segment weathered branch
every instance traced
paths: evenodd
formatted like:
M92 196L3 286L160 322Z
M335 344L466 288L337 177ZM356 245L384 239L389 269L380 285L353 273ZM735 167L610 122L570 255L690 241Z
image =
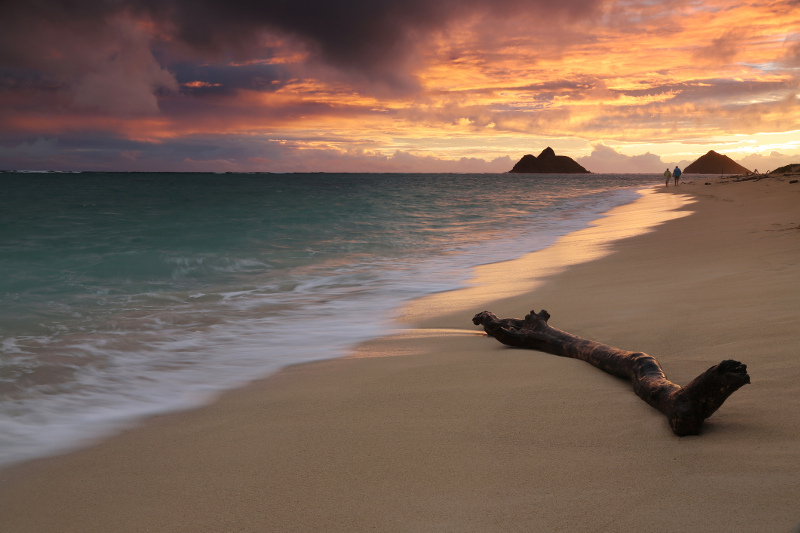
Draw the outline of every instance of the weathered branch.
M533 349L557 355L583 360L610 374L632 380L635 393L649 404L667 416L673 432L679 436L698 435L705 419L715 412L731 394L750 381L745 364L732 360L726 360L710 368L683 388L668 380L656 359L642 352L630 352L579 337L551 327L547 322L551 316L543 309L539 314L532 311L523 319L500 319L491 312L485 311L476 315L473 319L474 324L483 326L486 333L506 345Z

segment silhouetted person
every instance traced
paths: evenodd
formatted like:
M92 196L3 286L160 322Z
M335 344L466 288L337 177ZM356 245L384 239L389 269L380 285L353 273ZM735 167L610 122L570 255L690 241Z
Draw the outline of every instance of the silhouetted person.
M665 186L667 186L668 187L670 179L672 175L669 169L667 168L665 171L664 176L666 181Z
M674 185L677 186L679 185L679 180L681 175L681 171L678 166L676 166L672 174L672 175L674 179Z

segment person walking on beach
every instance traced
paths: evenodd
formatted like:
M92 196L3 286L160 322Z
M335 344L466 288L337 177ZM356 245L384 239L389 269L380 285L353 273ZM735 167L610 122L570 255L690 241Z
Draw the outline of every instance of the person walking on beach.
M664 176L666 180L665 186L667 186L668 187L670 179L672 175L669 169L667 168L665 171Z
M679 179L681 175L681 171L678 166L676 166L672 174L672 175L674 179L674 185L677 186L679 185Z

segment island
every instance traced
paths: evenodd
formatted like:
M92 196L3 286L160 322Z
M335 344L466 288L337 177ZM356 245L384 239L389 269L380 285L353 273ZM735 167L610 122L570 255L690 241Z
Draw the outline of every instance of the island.
M568 156L557 156L552 148L548 147L541 152L538 157L530 154L524 155L509 172L512 173L556 173L560 174L569 173L591 173Z
M711 150L686 167L683 172L685 173L708 174L750 174L749 170L736 162L729 157Z

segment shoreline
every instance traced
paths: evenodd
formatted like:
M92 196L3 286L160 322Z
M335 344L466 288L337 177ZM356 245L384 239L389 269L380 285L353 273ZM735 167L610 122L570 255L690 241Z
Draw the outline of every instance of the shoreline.
M463 287L475 266L488 262L499 263L518 257L522 251L549 247L561 236L587 226L617 205L634 202L641 196L634 191L650 184L641 184L634 188L611 189L581 199L584 210L567 209L550 217L542 217L539 209L534 209L528 224L510 225L510 232L493 240L462 247L453 255L444 252L413 263L420 273L398 281L389 266L389 276L378 274L390 288L383 288L369 280L357 289L367 297L343 298L335 314L320 312L300 313L300 319L314 324L314 335L291 334L298 317L291 319L291 311L282 318L255 325L263 315L241 316L222 325L224 329L241 332L245 335L225 351L223 344L215 351L213 333L206 330L203 341L165 333L166 339L153 330L153 338L167 341L165 348L187 342L194 345L192 357L172 359L177 371L167 377L148 368L119 377L116 384L112 381L118 373L114 364L107 365L112 371L100 375L97 383L82 395L80 388L68 394L41 394L39 398L22 395L22 404L5 406L18 413L19 418L6 420L8 432L0 437L0 467L77 450L136 426L151 416L194 409L207 405L226 392L237 389L254 380L268 377L288 365L328 358L346 357L357 343L391 334L399 327L393 316L408 302L434 291L451 292ZM112 335L110 341L101 335L80 340L101 352L122 335ZM254 346L253 363L236 364L236 354L243 342ZM135 310L121 309L116 319L124 323L132 316L135 321L142 319ZM333 280L322 278L322 285L340 283L335 272ZM318 280L303 279L300 283L313 288ZM308 289L300 289L299 294L307 293L307 301L316 297ZM57 341L48 345L50 352L60 352ZM230 364L217 354L230 353ZM145 350L155 348L145 342L139 346ZM280 343L272 342L275 332L281 337ZM318 299L326 302L324 286ZM110 381L103 391L103 380ZM161 317L168 322L172 317Z
M9 531L59 530L63 531L114 530L194 531L199 530L433 530L662 531L694 529L716 531L789 530L800 518L796 438L800 431L800 376L789 357L800 343L792 318L799 314L797 269L800 187L779 180L724 184L711 177L684 183L677 192L695 195L694 215L665 222L654 231L612 243L615 253L546 273L546 284L531 283L531 258L515 265L516 279L452 304L454 292L413 303L401 318L418 329L363 344L351 357L298 365L225 396L210 406L193 411L158 416L137 428L75 453L32 461L0 471L0 526ZM674 437L662 416L636 397L626 383L581 362L528 351L506 349L471 326L462 308L473 297L501 316L515 316L546 306L556 327L623 348L641 350L658 358L671 380L683 384L722 358L738 358L748 365L754 384L739 391L709 420L701 437ZM487 265L476 281L504 278L495 265Z
M401 323L423 327L435 327L453 317L473 310L477 302L498 302L534 291L552 277L573 266L594 261L612 253L616 242L654 231L665 222L690 215L693 201L688 195L660 195L660 187L652 186L639 189L640 197L632 202L611 208L593 221L586 227L561 236L553 243L545 248L529 252L515 259L477 266L469 285L458 290L432 294L408 302L399 312L397 316Z

